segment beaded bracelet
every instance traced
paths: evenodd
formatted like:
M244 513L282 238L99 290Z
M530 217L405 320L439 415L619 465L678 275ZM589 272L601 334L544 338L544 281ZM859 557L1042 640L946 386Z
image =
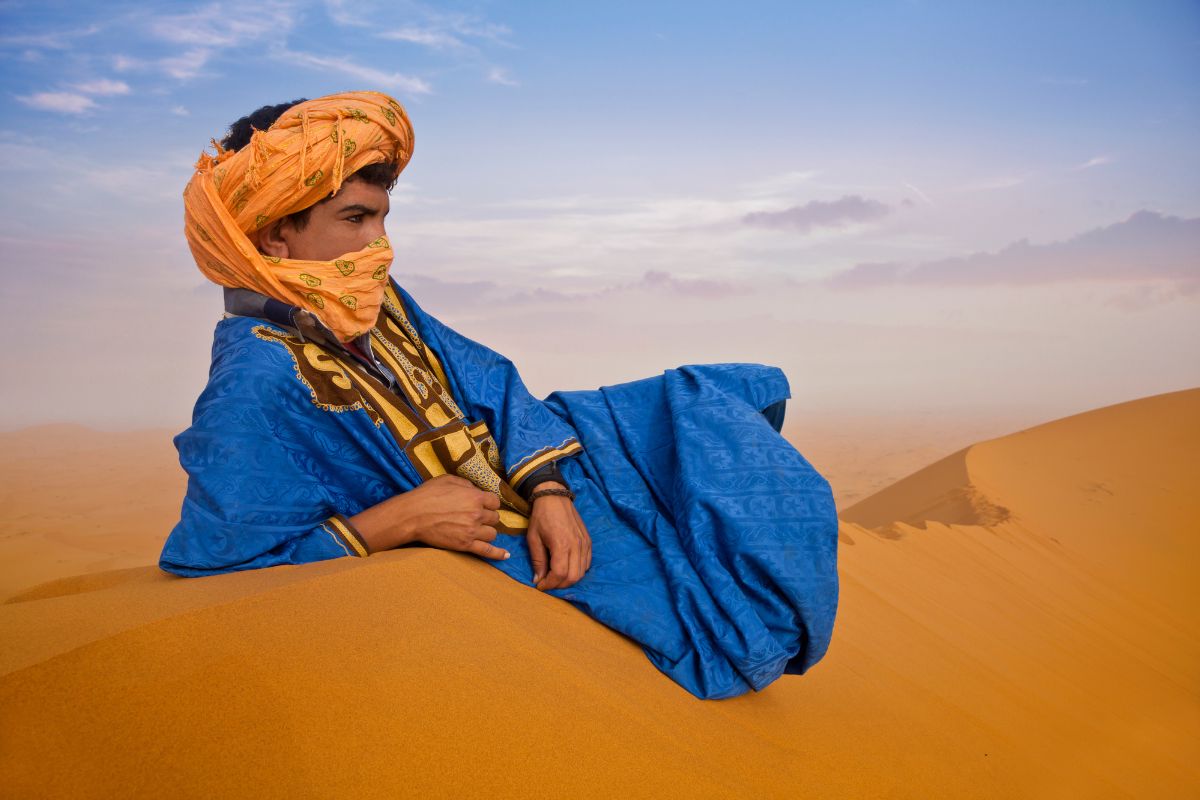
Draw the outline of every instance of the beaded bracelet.
M552 488L547 488L533 491L528 498L531 504L536 499L543 496L563 496L568 498L573 501L576 495L568 489Z

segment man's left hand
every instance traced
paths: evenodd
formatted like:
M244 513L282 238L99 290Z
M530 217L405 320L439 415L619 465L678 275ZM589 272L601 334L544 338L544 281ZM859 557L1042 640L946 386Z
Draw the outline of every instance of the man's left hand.
M527 536L527 542L534 571L533 582L538 590L567 588L581 579L591 564L591 540L583 521L571 500L564 496L547 495L534 499ZM566 488L554 482L539 484L538 488Z

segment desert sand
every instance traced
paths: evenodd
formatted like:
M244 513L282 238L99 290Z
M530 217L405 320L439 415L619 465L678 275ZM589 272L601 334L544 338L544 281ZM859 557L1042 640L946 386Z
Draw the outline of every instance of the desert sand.
M0 534L0 709L0 784L6 796L418 796L913 797L1190 797L1200 794L1200 626L1197 622L1200 500L1200 395L1200 388L1102 408L962 447L948 442L838 453L837 437L797 445L830 478L839 500L841 603L830 654L805 676L785 676L762 692L720 702L696 700L655 670L636 646L560 601L514 583L481 560L424 548L195 580L176 579L149 567L176 512L183 486L166 431L106 435L58 425L3 435L4 525Z

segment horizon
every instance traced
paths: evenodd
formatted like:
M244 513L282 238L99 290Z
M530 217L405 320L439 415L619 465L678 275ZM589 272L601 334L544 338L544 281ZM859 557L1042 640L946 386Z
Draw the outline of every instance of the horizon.
M417 136L414 157L392 196L393 275L435 316L514 360L535 394L632 380L686 363L757 361L782 366L793 387L788 420L815 415L1006 417L1039 422L1200 384L1200 85L1200 8L1188 3L975 7L919 2L858 3L816 10L765 2L756 16L731 19L716 5L578 8L506 3L346 3L269 2L252 11L224 4L2 4L5 107L0 132L0 248L9 277L4 333L22 344L4 354L4 430L63 421L109 430L185 426L204 381L221 292L199 274L183 241L181 191L205 142L260 105L358 87L391 92L408 110Z

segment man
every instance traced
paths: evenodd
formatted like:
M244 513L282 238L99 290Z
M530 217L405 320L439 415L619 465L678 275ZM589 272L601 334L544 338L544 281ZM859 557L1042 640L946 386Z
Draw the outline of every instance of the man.
M185 193L185 233L201 272L226 288L226 317L217 325L209 383L196 405L192 426L175 440L190 481L179 521L163 548L162 569L189 576L371 553L417 543L484 557L514 579L560 597L642 644L652 663L698 697L725 697L764 687L784 672L802 672L818 660L828 645L836 603L836 514L827 482L778 434L787 382L778 370L757 365L687 366L650 379L591 392L561 392L539 401L528 393L511 361L443 326L388 276L392 255L384 227L389 189L412 155L413 131L403 108L386 94L356 92L265 108L236 123L215 156L202 155Z

